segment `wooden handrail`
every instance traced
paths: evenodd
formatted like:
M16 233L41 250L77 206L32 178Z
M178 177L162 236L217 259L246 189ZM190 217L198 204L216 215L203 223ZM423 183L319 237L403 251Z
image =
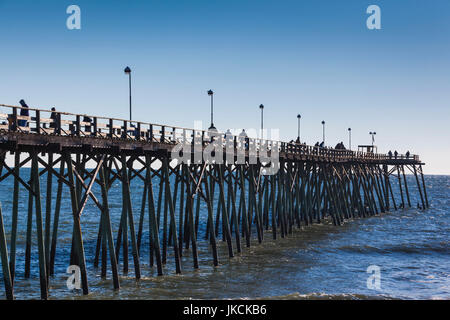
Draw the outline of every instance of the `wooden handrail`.
M168 144L174 144L184 139L188 140L187 136L194 137L196 132L201 133L202 145L209 143L217 136L221 136L224 142L223 147L225 148L227 133L217 132L211 135L209 131L150 123L98 116L94 116L58 111L0 104L0 107L13 109L8 113L0 112L0 131L5 131L5 124L1 123L2 118L7 117L7 131L24 131L39 134L44 134L103 137L123 139L133 139L138 141L157 142ZM243 144L246 150L250 150L250 144L258 151L263 147L270 151L275 145L279 152L296 155L333 157L337 159L367 159L371 160L402 159L408 159L419 161L419 155L403 155L391 156L384 154L346 150L335 149L327 147L323 148L315 146L272 140L247 138L231 135L236 147ZM41 113L53 113L54 117L44 118ZM20 115L22 109L27 109L29 116ZM20 125L25 121L27 129ZM69 120L61 118L64 117L73 117ZM29 123L34 123L34 127L30 127ZM186 136L186 132L192 133ZM100 131L105 128L105 132ZM34 116L29 115L33 112Z

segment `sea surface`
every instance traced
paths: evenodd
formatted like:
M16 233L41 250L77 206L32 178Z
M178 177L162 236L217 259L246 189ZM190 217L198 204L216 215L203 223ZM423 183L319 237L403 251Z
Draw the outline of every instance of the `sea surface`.
M424 211L416 208L420 200L413 176L408 176L412 204L412 208L403 209L368 218L346 221L344 225L337 227L328 222L300 228L286 238L273 241L270 232L266 233L262 245L254 239L250 248L244 248L243 252L230 259L224 242L219 241L219 267L213 267L210 248L204 240L200 240L199 255L200 269L194 270L192 266L191 252L185 250L182 260L182 275L175 275L173 254L170 249L163 276L156 276L156 267L149 268L148 241L148 224L145 220L141 253L142 279L137 283L134 278L133 261L130 253L130 271L125 276L120 265L120 291L113 291L110 270L106 280L100 279L100 270L93 267L94 256L100 212L92 202L88 202L82 217L82 226L88 271L90 294L84 297L78 290L68 290L67 284L72 225L70 201L68 190L64 189L55 267L55 276L50 279L50 299L387 299L450 299L450 176L435 176L427 175L426 180L430 209ZM28 195L22 186L20 198L15 290L16 299L39 299L40 295L35 222L33 220L32 279L24 279L24 257ZM0 183L0 199L9 247L11 222L13 181L9 178ZM122 202L118 183L109 194L114 236L116 238ZM133 182L132 187L135 223L137 228L143 186ZM366 271L371 267L379 270L380 280L378 288L369 285L374 274ZM4 299L3 278L0 270L0 299ZM199 240L204 237L204 222L200 225ZM29 169L22 169L21 175L25 178L29 177ZM45 176L41 181L41 188L45 193ZM45 197L41 204L45 216ZM398 187L393 178L394 190ZM100 199L98 189L94 190ZM202 217L206 214L203 206Z

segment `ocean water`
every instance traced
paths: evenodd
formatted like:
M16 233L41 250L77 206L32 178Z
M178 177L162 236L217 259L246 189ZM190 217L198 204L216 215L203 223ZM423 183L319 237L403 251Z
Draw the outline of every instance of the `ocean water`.
M413 175L408 177L413 208L401 209L373 217L346 221L344 225L337 227L326 221L322 223L297 229L285 239L272 240L270 232L266 233L262 245L253 239L251 248L243 248L243 252L229 259L225 242L219 241L219 267L213 267L211 250L205 240L199 242L199 269L194 270L189 250L185 250L182 259L182 275L175 274L173 252L170 248L163 276L156 276L156 267L149 267L147 219L145 221L141 255L142 280L135 282L131 253L129 259L130 271L125 275L119 265L121 290L113 291L110 271L105 281L100 278L100 270L93 267L95 247L98 229L99 211L92 202L88 202L82 217L82 225L90 289L90 294L84 297L78 290L69 290L66 285L71 239L72 223L70 201L65 188L62 205L55 266L55 276L50 279L50 299L290 299L450 299L450 176L427 176L425 178L431 208L425 211L417 209L416 205L420 200ZM17 248L15 295L17 299L40 299L38 260L34 221L31 272L31 279L24 279L24 261L27 208L27 193L21 188L19 211L19 232ZM3 209L3 215L8 241L10 237L13 181L9 178L0 183L0 199ZM121 211L120 187L118 183L109 195L114 236L116 237ZM143 187L136 182L132 186L135 225L137 229ZM380 271L380 288L368 288L367 281L372 274L367 272L368 266L377 266ZM0 299L4 298L3 277L0 273ZM199 240L204 237L204 223L205 219L201 219ZM29 169L22 169L23 178L29 177ZM45 190L45 176L40 185ZM396 181L392 178L393 188L397 189ZM201 209L204 218L206 207ZM45 198L42 203L45 214Z

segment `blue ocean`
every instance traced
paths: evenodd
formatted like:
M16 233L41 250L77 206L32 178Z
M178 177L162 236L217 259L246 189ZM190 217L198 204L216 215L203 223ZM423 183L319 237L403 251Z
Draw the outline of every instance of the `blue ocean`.
M80 291L67 289L67 284L72 232L72 217L68 190L64 188L55 264L55 275L50 278L49 299L268 299L450 299L450 176L425 175L430 208L424 211L415 206L420 201L413 176L407 176L410 187L412 207L389 212L368 218L348 220L341 226L335 226L329 221L295 229L292 234L283 239L272 240L269 230L260 245L254 238L250 248L244 247L241 253L232 258L228 257L226 244L219 235L219 267L213 267L210 245L204 240L206 207L202 207L199 236L199 269L194 270L190 250L184 250L182 261L182 274L176 275L172 248L169 248L163 276L157 276L156 266L149 267L148 222L144 220L143 240L140 255L142 270L142 279L137 283L134 278L133 263L130 247L129 272L125 275L120 264L120 291L114 291L111 277L109 259L107 279L101 279L99 270L93 267L100 212L92 201L88 202L81 220L88 272L90 294L84 297ZM26 190L22 187L20 194L15 286L16 299L40 299L38 255L35 221L33 219L33 238L31 268L31 278L24 279L24 263L28 198ZM0 201L2 205L5 228L9 246L11 223L13 181L10 176L0 184ZM120 184L112 188L109 196L114 238L117 234L122 204ZM131 186L135 224L137 229L143 186L134 181ZM2 274L0 280L1 298L5 299ZM377 271L378 286L373 286L374 267ZM21 175L25 178L29 177L29 169L22 169ZM45 176L40 183L44 195L45 190ZM391 178L394 190L398 187L395 180ZM45 200L43 195L42 205L45 213Z

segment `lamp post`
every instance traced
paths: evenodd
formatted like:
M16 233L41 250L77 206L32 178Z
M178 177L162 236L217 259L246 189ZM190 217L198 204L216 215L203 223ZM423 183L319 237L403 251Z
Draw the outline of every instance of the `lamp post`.
M298 142L301 143L300 136L300 125L301 115L299 114L297 115L298 123Z
M349 150L351 150L351 130L353 129L349 128L348 127L349 137Z
M213 96L214 92L211 90L210 90L207 92L210 97L211 97L211 124L209 128L210 130L215 129L217 128L214 127L213 118Z
M124 70L125 74L128 74L129 78L129 108L130 122L132 119L132 105L131 88L131 69L127 66Z
M372 148L374 146L374 142L375 140L374 136L376 135L376 132L369 132L369 133L372 137Z
M264 105L262 104L261 103L259 107L261 111L261 140L263 137L263 127L264 129L263 122L264 124L263 119L263 115Z
M320 122L322 123L323 129L323 141L325 147L325 121Z

